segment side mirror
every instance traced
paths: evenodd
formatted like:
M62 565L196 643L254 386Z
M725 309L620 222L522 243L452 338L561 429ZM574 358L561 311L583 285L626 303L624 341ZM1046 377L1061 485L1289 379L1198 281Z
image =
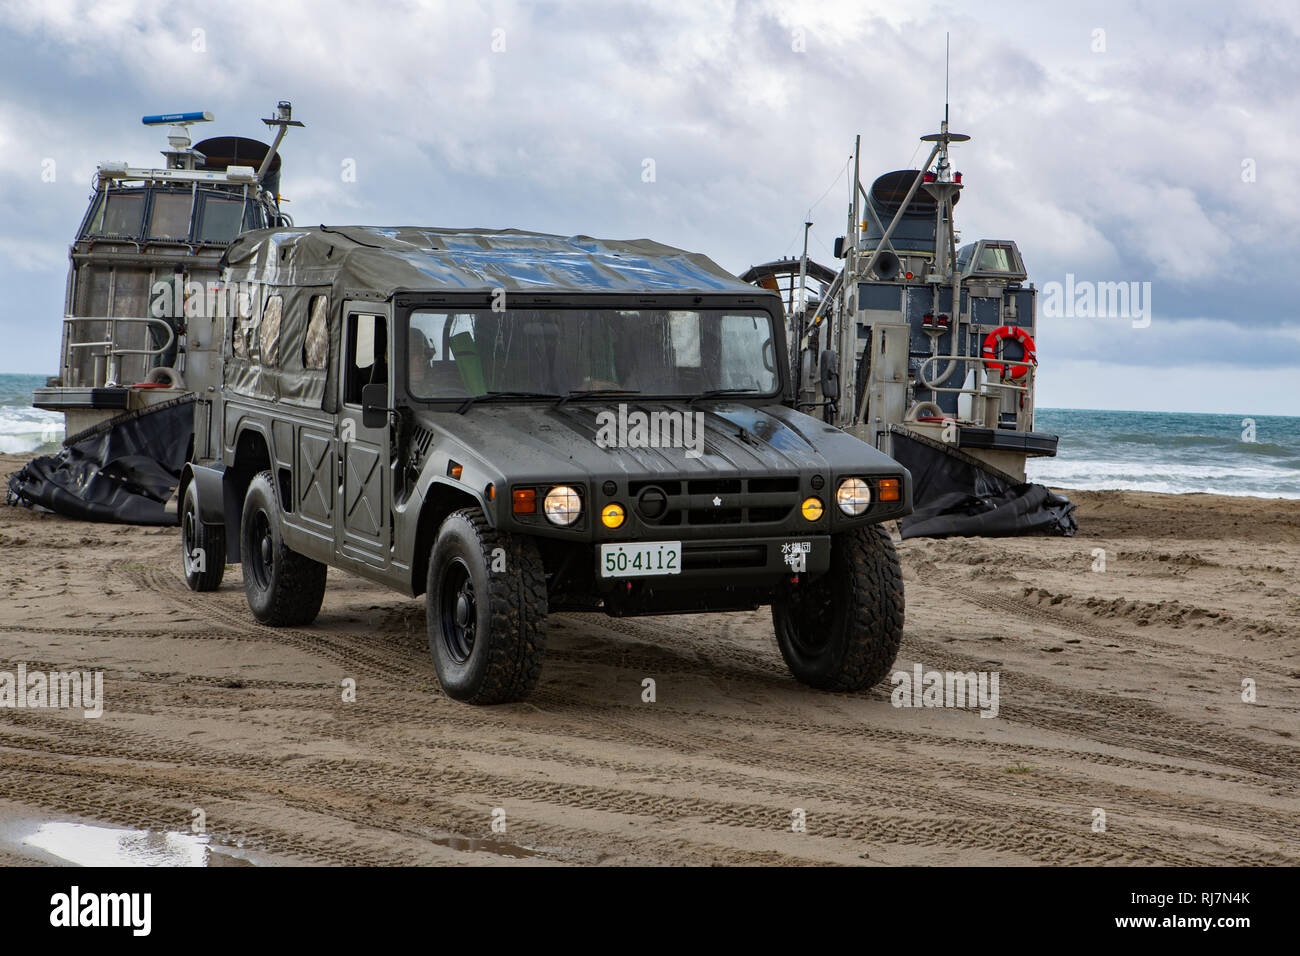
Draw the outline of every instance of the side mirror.
M834 241L833 254L835 258L842 259L846 257L846 247L847 237L837 237Z
M838 401L840 390L838 353L832 349L824 349L820 355L820 384L822 393L825 400L833 402Z
M379 429L387 427L389 414L387 385L382 383L375 383L362 386L362 425L369 429Z

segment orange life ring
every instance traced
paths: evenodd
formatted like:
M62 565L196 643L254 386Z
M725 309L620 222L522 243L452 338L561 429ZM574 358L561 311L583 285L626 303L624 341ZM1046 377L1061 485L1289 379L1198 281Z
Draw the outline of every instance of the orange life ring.
M989 333L982 346L982 357L987 368L992 372L1002 373L1003 378L1009 380L1019 379L1028 374L1030 365L1037 365L1035 344L1029 333L1022 328L1003 325ZM997 346L1000 341L1007 338L1015 339L1021 346L1024 352L1024 362L1015 364L998 360Z

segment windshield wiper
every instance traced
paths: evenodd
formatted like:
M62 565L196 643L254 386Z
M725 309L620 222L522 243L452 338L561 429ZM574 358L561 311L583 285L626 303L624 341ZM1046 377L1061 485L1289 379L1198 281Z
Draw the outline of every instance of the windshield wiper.
M641 394L641 389L611 388L602 388L598 389L588 389L572 390L558 401L557 407L563 405L572 399L577 398L593 396L618 395L626 395Z
M546 399L557 399L562 397L554 393L543 392L506 390L508 391L489 391L481 395L470 396L458 407L457 412L463 415L474 403L489 401L502 398L523 398Z
M696 395L689 398L685 404L690 405L697 401L730 395L739 394L743 394L754 395L758 394L754 388L715 388Z

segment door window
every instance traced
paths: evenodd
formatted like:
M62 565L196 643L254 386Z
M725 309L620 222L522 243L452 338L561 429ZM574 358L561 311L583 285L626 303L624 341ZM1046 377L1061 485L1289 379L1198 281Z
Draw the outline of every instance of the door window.
M352 405L360 405L363 386L370 384L387 384L388 378L387 345L387 326L385 316L366 314L354 314L349 316L347 335L344 403Z

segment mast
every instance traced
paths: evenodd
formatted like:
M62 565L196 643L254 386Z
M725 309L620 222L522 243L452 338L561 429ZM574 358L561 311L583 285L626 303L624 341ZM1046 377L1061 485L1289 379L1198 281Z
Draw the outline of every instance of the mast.
M256 173L256 181L260 184L268 171L289 126L304 127L303 123L292 119L292 108L289 101L280 101L277 105L277 112L275 117L261 120L269 127L277 127L277 134Z

